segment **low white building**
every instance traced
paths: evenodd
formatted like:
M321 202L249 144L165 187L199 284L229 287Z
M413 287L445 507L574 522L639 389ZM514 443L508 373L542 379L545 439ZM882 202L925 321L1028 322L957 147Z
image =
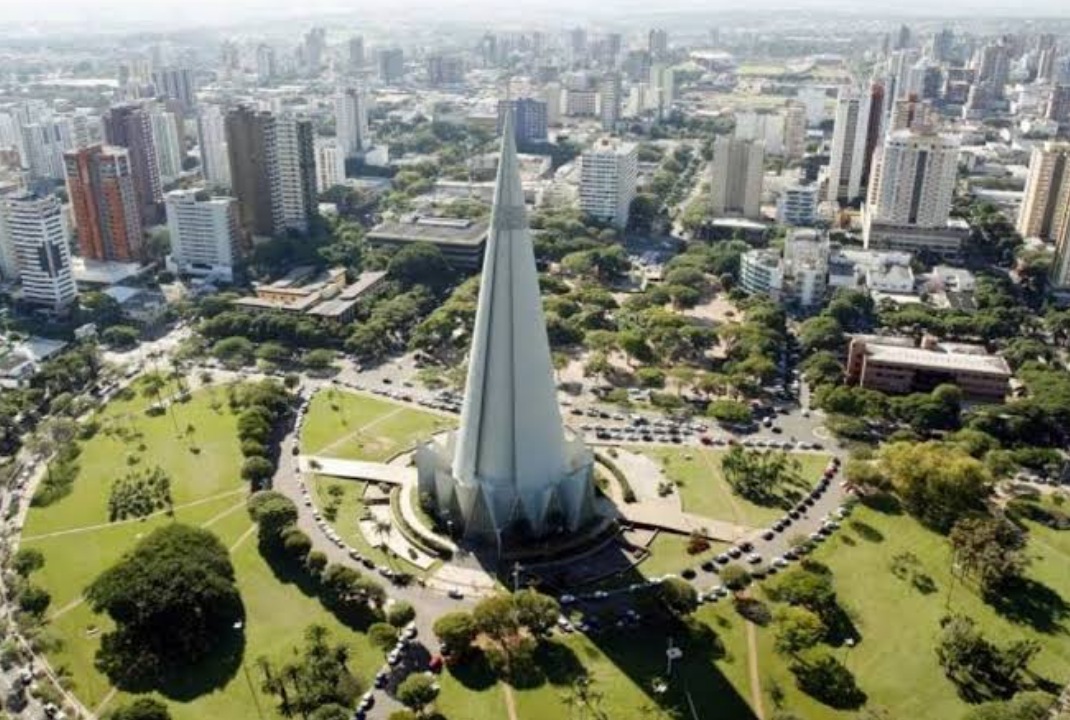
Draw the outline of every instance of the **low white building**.
M839 288L867 288L874 292L895 295L913 294L915 287L915 278L911 267L912 255L906 252L878 251L853 248L836 248L831 252L829 260L829 286L834 289Z
M794 185L783 188L778 198L777 207L777 223L803 227L813 225L818 201L818 186L814 185Z
M744 253L741 258L740 285L747 293L767 295L779 302L794 303L807 309L823 303L828 291L829 263L829 244L826 236L816 231L802 230L793 233L785 242L783 254L772 248L753 250Z
M172 270L183 275L210 276L225 282L233 282L234 267L239 257L239 230L236 199L226 197L210 197L205 191L177 190L167 194L165 200L171 244L171 253L168 263Z

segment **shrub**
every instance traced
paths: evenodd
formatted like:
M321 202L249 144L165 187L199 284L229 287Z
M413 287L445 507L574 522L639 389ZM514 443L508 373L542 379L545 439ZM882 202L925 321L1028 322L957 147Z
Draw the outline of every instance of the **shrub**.
M415 609L410 603L403 601L399 601L392 604L387 611L387 621L395 627L399 628L403 627L415 619L416 615Z
M371 625L368 629L368 636L373 645L385 651L394 646L398 637L398 629L389 623L378 622Z

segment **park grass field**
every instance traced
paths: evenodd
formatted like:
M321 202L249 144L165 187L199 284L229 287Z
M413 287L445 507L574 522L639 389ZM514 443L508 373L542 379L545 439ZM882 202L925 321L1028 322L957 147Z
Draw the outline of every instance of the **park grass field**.
M305 629L313 623L327 627L333 637L352 647L350 666L366 685L383 661L382 652L372 647L365 635L346 628L314 598L286 577L279 577L259 553L253 524L245 509L247 486L239 479L240 455L235 418L229 412L223 387L212 387L194 393L189 402L175 406L180 440L176 440L175 423L168 414L152 418L143 413L152 400L139 396L111 403L96 416L105 427L110 422L122 423L136 439L126 442L104 431L81 443L80 470L70 494L47 507L30 508L21 546L41 549L46 565L31 577L52 595L47 634L60 640L47 654L54 668L69 679L72 690L89 709L112 708L130 697L116 690L93 665L101 634L110 628L110 619L95 614L81 599L84 588L147 533L174 520L211 530L230 551L246 613L242 667L228 677L214 678L208 670L193 669L186 687L177 688L165 699L175 720L198 720L208 717L281 719L274 699L263 693L255 659L262 656L281 661L302 643ZM108 523L107 503L111 482L128 468L125 458L134 451L148 467L158 464L170 473L175 507L173 518L162 512L147 519ZM199 455L189 451L190 444L200 447ZM185 434L186 424L193 425L194 432Z
M799 461L801 477L805 483L785 491L786 507L764 507L751 502L735 494L725 479L721 469L721 460L727 451L704 448L658 448L644 451L650 456L659 461L667 477L676 483L685 511L713 519L754 527L763 527L781 517L789 506L792 491L796 495L814 486L830 457L820 453L795 453L791 456Z
M362 394L341 391L330 388L316 394L311 402L301 436L302 453L313 455L317 454L346 459L377 461L384 461L441 431L456 425L452 418L418 410L389 401Z
M833 653L850 668L868 699L866 707L895 718L961 718L970 706L958 697L954 685L943 675L935 654L940 618L949 610L975 618L985 636L1001 643L1024 638L1036 639L1042 648L1030 669L1061 686L1070 680L1070 534L1030 524L1029 552L1035 561L1026 575L1035 582L1030 614L1002 615L983 601L971 586L951 577L951 555L948 541L905 515L889 515L859 506L842 528L812 556L831 568L839 601L857 627L861 640L853 649L837 648ZM809 720L845 720L858 717L854 711L836 711L798 692L785 662L773 651L773 629L759 629L759 650L766 707L771 707L770 689L776 684L785 694L785 706ZM926 594L890 571L891 558L909 551L921 562L918 571L931 577L936 588Z

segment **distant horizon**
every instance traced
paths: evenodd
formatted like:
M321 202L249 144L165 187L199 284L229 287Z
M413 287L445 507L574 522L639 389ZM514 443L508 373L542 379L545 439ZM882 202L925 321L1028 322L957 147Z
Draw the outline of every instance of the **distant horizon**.
M5 25L0 35L14 36L62 34L77 29L80 33L105 34L133 31L180 31L225 29L241 22L268 23L290 19L314 22L317 18L358 21L362 16L375 24L385 20L404 24L419 23L424 12L428 24L441 23L443 4L429 0L394 0L389 6L376 3L355 4L341 0L234 0L158 0L152 4L137 0L55 0L45 5L23 0L7 0L4 7ZM480 24L490 27L528 22L566 26L573 23L630 22L709 15L711 25L715 27L718 14L836 12L847 18L940 20L989 21L1004 18L1020 21L1047 19L1070 21L1070 7L1062 0L1036 0L1010 5L1004 0L978 0L958 6L907 0L896 5L896 12L843 0L805 0L791 4L778 0L760 0L756 3L733 0L712 5L696 0L679 0L673 5L659 5L655 11L644 0L616 0L587 7L556 0L548 2L515 2L503 7L497 2L460 2L450 15L450 22Z

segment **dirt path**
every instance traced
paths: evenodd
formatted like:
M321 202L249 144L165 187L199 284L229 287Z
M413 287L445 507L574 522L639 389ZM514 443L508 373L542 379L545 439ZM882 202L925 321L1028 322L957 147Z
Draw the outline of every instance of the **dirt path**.
M503 683L506 706L509 720L519 720L516 710L512 686L507 683Z
M758 720L765 720L759 670L758 654L755 625L748 620L746 626L748 653L748 661L749 681L751 692L751 706Z
M374 426L388 419L405 411L407 406L401 406L384 414L359 427L350 433L342 437L316 452L317 455L329 455L331 450L349 441L363 433Z
M22 537L22 541L30 541L93 531L128 524L137 523L149 518L166 514L171 511L164 509L143 517L135 517L113 522L101 523L36 535ZM178 510L193 507L229 496L249 491L244 487L239 489L225 492L180 505L173 506L172 510ZM235 508L229 508L226 512L231 512Z

